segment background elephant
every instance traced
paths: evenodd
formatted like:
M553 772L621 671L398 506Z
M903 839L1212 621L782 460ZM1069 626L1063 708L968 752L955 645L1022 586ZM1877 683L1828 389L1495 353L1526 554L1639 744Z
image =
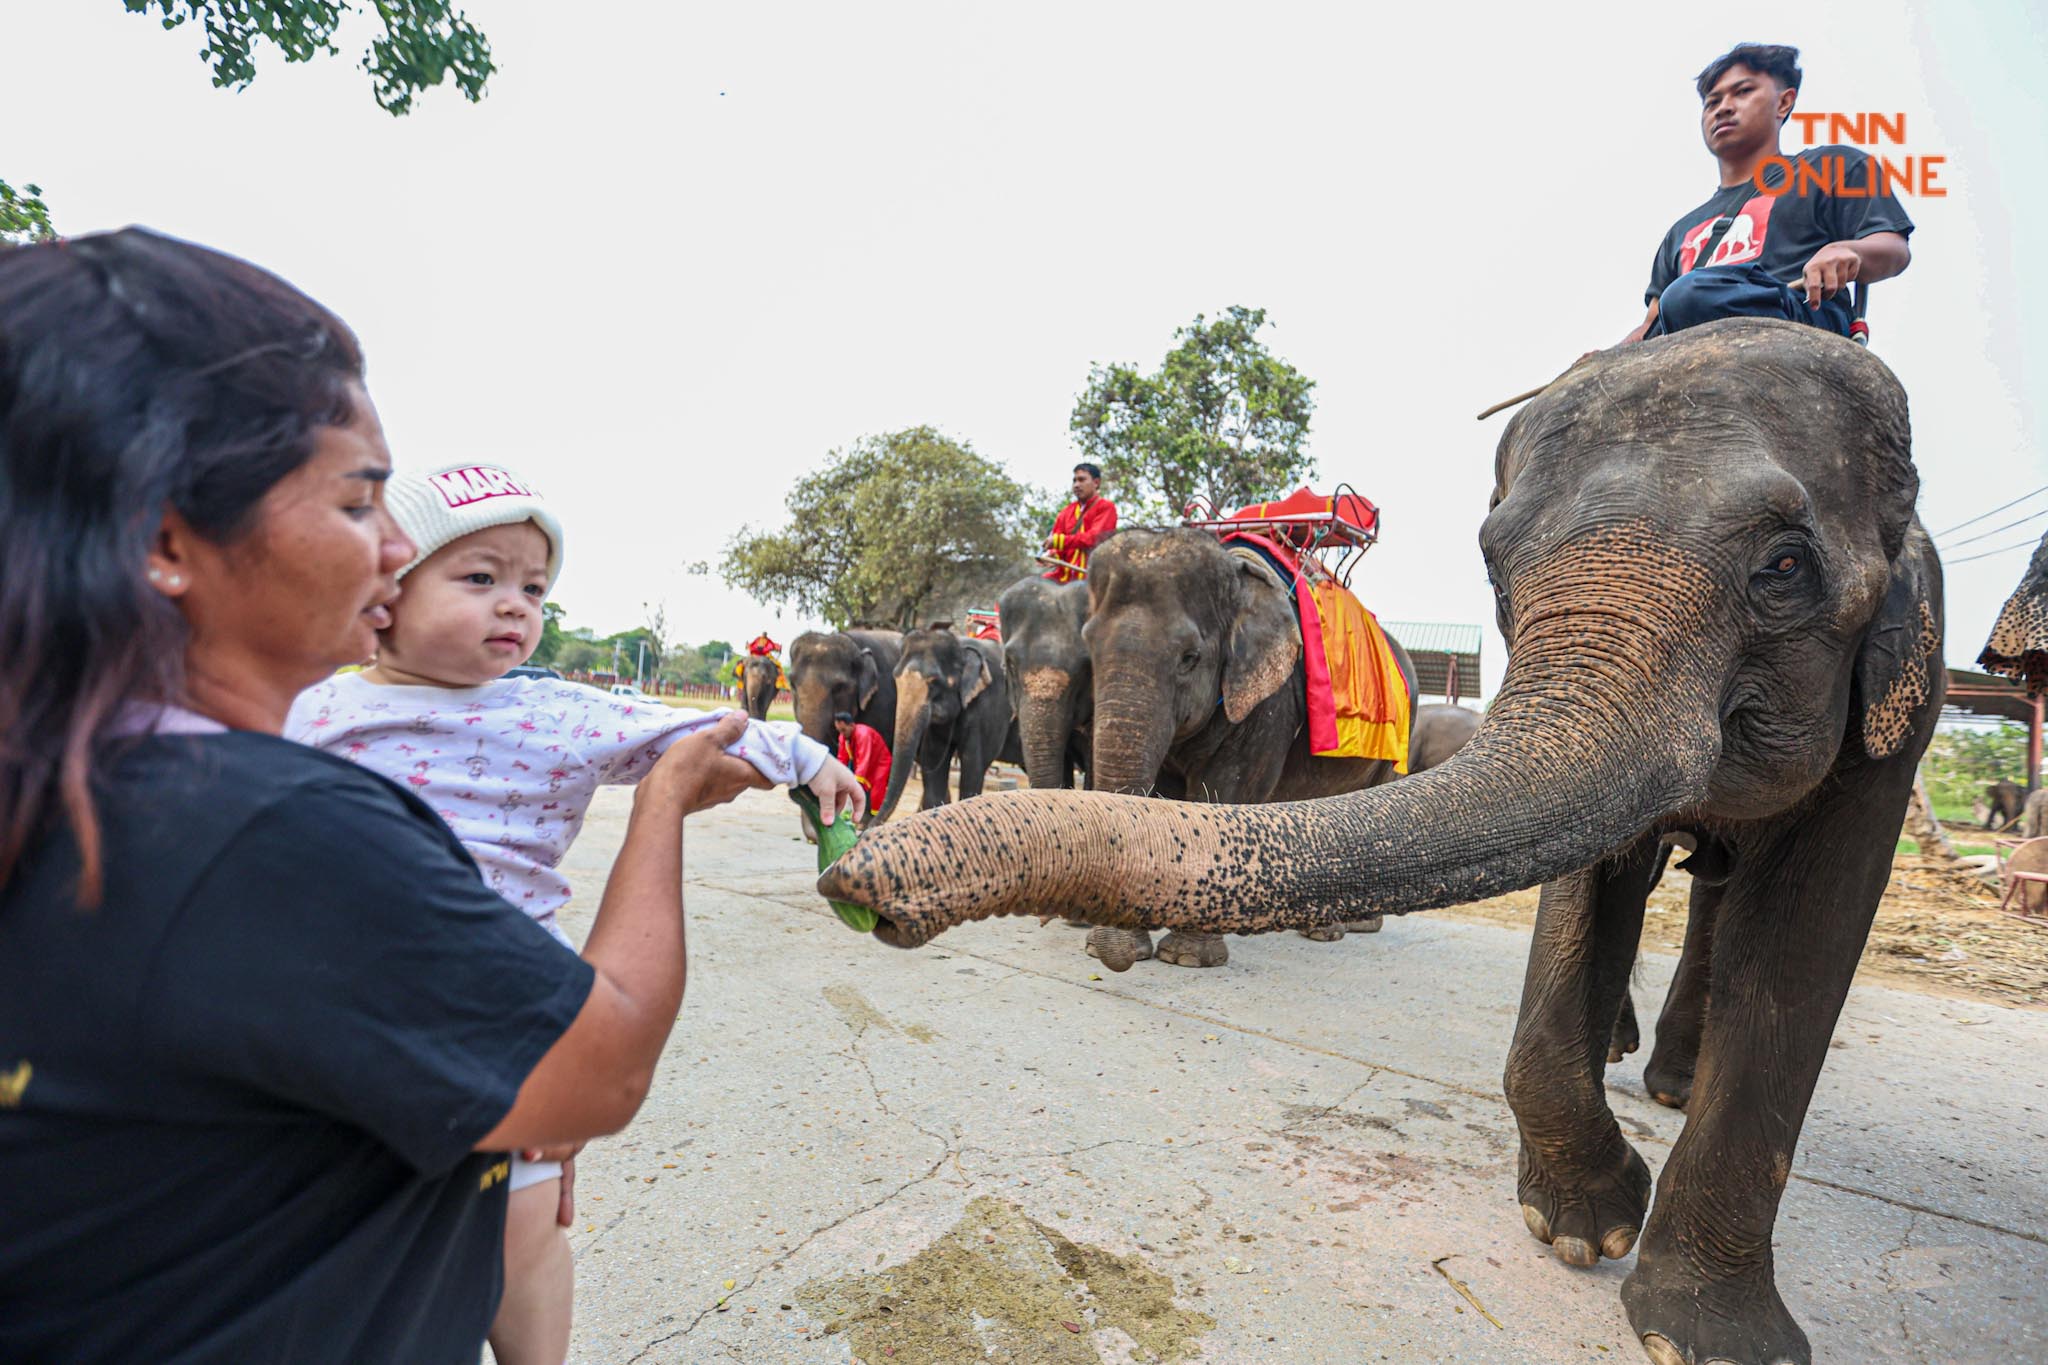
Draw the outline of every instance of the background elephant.
M1085 773L1089 767L1089 729L1093 715L1092 670L1082 631L1088 616L1088 589L1084 580L1061 585L1035 575L1011 585L998 600L1004 669L1018 729L1023 761L1032 788L1071 788L1077 768Z
M1176 527L1169 530L1126 529L1097 549L1089 565L1090 613L1083 630L1094 676L1091 785L1101 791L1165 795L1188 801L1226 804L1299 800L1361 789L1394 777L1390 761L1314 757L1309 753L1302 639L1295 604L1278 576L1263 561L1228 550L1208 531ZM1215 934L1175 931L1153 948L1144 932L1102 925L1089 934L1088 950L1113 967L1151 955L1175 965L1207 967L1227 962L1227 946ZM1406 681L1412 707L1415 669L1396 640L1387 637ZM1341 939L1345 925L1335 922L1308 929L1312 938ZM1353 926L1367 933L1378 927L1377 917L1359 916Z
M894 671L897 704L892 746L893 765L887 792L874 819L885 820L894 812L909 777L913 760L922 772L924 788L921 809L931 809L949 802L949 770L956 758L960 768L960 798L965 801L981 794L987 767L999 758L1019 761L1000 646L993 642L965 637L947 628L912 630L902 637L902 653Z
M749 716L757 720L765 720L781 688L782 667L773 657L745 656L739 662L744 708Z
M1903 390L1875 355L1815 327L1746 318L1708 324L1583 360L1515 416L1497 448L1495 493L1480 537L1510 653L1506 677L1473 741L1437 770L1331 801L1218 809L1072 792L1020 792L919 819L863 843L820 880L826 894L877 908L883 941L912 945L963 919L1055 909L1121 927L1256 933L1462 902L1545 881L1504 1084L1521 1135L1518 1194L1523 1223L1570 1265L1636 1254L1621 1294L1631 1324L1657 1362L1811 1363L1811 1349L1776 1289L1773 1230L1808 1105L1881 894L1914 776L1944 698L1941 565L1914 512L1918 488ZM1607 1107L1600 1054L1640 936L1645 896L1672 840L1692 847L1692 928L1658 1033L1657 1055L1697 1077L1683 1133L1666 1158L1652 1206L1650 1173Z
M1482 717L1478 712L1457 705L1431 704L1416 708L1411 728L1409 774L1415 775L1441 765L1468 742L1478 730Z
M2019 820L2023 813L2027 797L2027 788L2010 781L1999 781L1986 787L1979 803L1984 811L1981 817L1983 827L1989 829L2002 829Z
M836 753L839 740L833 725L834 714L847 711L885 737L894 734L896 691L893 671L902 653L902 636L898 632L862 629L844 632L805 632L792 643L787 669L798 723L803 733ZM805 814L799 821L806 837L815 842L816 834Z
M894 734L897 696L893 672L902 655L903 636L898 632L862 629L843 632L805 632L792 645L787 669L798 723L804 734L836 751L838 738L833 728L834 714L844 711L886 736Z

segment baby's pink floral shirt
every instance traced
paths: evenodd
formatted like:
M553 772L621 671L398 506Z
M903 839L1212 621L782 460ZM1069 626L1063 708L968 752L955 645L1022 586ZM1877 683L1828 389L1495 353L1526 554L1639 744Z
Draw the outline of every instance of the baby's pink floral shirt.
M619 697L579 684L547 678L510 678L467 689L375 684L358 673L345 672L307 689L293 703L284 730L285 737L349 758L408 788L439 813L475 858L488 884L568 946L570 941L557 922L557 911L571 899L570 885L559 869L599 785L636 784L672 742L722 716ZM728 750L777 784L802 784L813 778L830 754L790 722L752 721Z

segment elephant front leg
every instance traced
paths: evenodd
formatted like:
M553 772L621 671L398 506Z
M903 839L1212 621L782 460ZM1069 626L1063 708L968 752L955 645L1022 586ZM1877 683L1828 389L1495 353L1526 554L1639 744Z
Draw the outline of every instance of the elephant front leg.
M1583 871L1543 887L1518 1021L1506 1072L1506 1093L1519 1125L1518 1194L1526 1227L1568 1264L1584 1267L1626 1255L1634 1244L1648 1206L1651 1180L1647 1166L1622 1135L1604 1095L1604 1068L1639 938L1644 904L1663 854L1656 838L1639 840L1618 862Z
M1737 864L1719 909L1706 1019L1687 1123L1662 1170L1654 1211L1621 1296L1631 1324L1659 1365L1719 1361L1740 1365L1810 1365L1808 1340L1785 1306L1774 1283L1774 1225L1803 1121L1875 911L1890 875L1894 839L1911 770L1890 791L1843 794Z
M1656 1102L1682 1111L1690 1100L1701 1040L1709 1009L1714 929L1725 887L1696 880L1691 892L1687 927L1681 957L1657 1024L1655 1045L1644 1073L1645 1088Z
M921 765L923 784L923 795L920 809L927 810L938 808L950 802L950 772L949 759L933 763Z

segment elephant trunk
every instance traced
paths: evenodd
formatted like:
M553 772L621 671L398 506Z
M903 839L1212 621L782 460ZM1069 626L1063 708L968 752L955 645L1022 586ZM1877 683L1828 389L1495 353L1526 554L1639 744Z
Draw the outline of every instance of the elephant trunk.
M1525 628L1501 694L1473 741L1439 769L1384 786L1321 801L1231 807L1059 791L1012 793L928 814L864 840L820 879L825 895L873 907L883 918L875 934L895 946L916 946L956 923L1003 914L1058 913L1120 928L1246 933L1315 927L1472 901L1547 881L1593 864L1637 838L1665 815L1703 802L1720 751L1714 689L1697 664L1680 673L1666 644L1604 611L1554 615L1541 629Z
M1097 791L1147 796L1154 788L1173 739L1172 709L1166 685L1156 674L1132 669L1106 671L1097 667L1091 777Z
M1048 668L1027 671L1019 678L1017 704L1018 726L1028 779L1032 789L1046 790L1071 787L1068 753L1074 726L1074 703L1069 675L1063 670Z
M887 820L897 807L929 728L931 707L928 678L914 670L907 670L897 678L897 711L892 746L891 774L885 797L872 818L877 822Z

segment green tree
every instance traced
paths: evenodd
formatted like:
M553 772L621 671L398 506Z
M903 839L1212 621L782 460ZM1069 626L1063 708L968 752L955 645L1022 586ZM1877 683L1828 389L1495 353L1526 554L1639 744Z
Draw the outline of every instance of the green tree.
M129 13L155 15L166 30L197 21L206 39L198 53L212 68L214 86L239 91L254 81L258 41L268 40L292 63L340 53L333 38L346 17L357 12L374 13L382 26L358 64L370 76L375 102L395 116L409 113L417 94L451 79L470 103L480 101L495 67L487 39L456 6L444 0L120 0ZM19 191L0 180L0 241L27 241L56 235L38 186L24 185Z
M19 191L4 181L0 181L0 244L29 242L54 237L55 233L40 186L25 183Z
M1313 407L1313 382L1270 352L1257 335L1267 324L1265 310L1233 306L1212 323L1200 315L1174 334L1175 343L1157 372L1147 375L1128 365L1093 366L1069 423L1080 448L1101 467L1128 520L1176 521L1190 501L1200 496L1221 510L1286 493L1315 470L1305 449Z
M2003 721L1993 728L1943 728L1936 732L1922 761L1922 773L1931 797L1944 818L1961 818L1982 796L1986 787L2003 779L2025 784L2027 737L2026 727Z
M1033 494L993 461L928 426L858 440L829 454L822 469L799 479L785 501L791 517L780 530L760 532L744 527L727 546L719 568L725 581L765 603L791 603L839 628L862 622L908 629L960 600L992 596L1001 585L1029 571L1036 537L1026 515Z

